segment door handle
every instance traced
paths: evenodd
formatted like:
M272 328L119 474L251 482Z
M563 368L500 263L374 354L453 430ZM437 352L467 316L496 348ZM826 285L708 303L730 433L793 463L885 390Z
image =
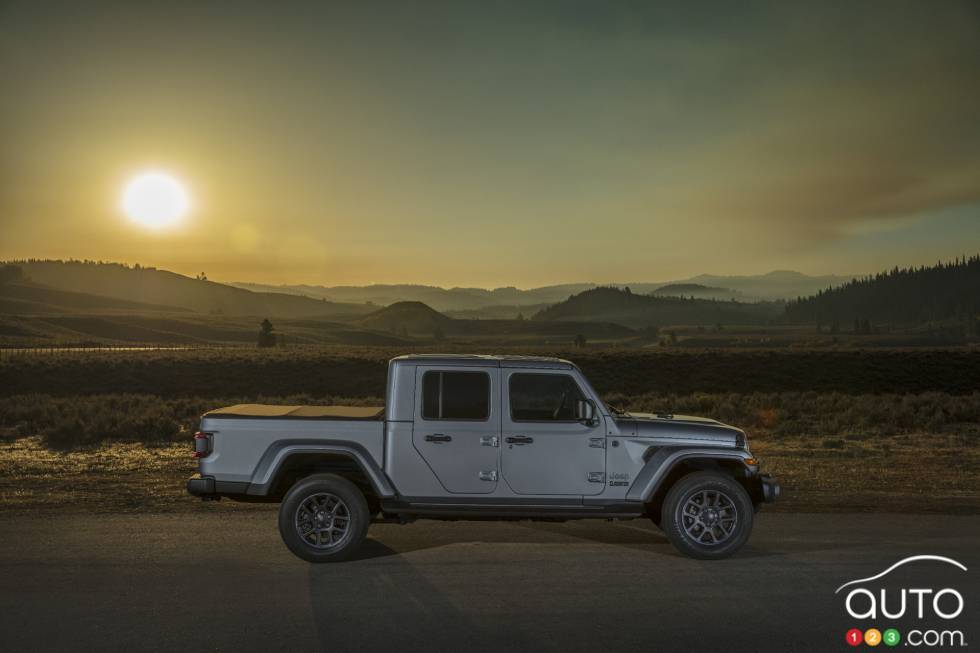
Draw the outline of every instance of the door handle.
M439 434L432 434L424 436L424 440L428 442L433 442L437 443L450 442L453 438L449 435Z
M505 438L505 442L509 444L516 444L520 445L533 443L533 438L531 437L517 435L519 436L509 436Z

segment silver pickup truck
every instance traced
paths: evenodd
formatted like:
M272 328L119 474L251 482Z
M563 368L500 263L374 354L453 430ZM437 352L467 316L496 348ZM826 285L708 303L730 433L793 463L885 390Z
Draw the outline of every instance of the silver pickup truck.
M339 561L351 556L362 542L372 521L408 523L416 519L653 519L680 552L701 559L727 558L747 542L758 506L779 496L779 485L760 470L741 430L710 419L675 415L627 413L606 406L577 367L564 359L529 357L466 355L411 355L391 359L384 408L239 405L206 412L194 441L201 472L187 481L188 492L201 498L280 502L278 522L282 538L292 553L309 562Z

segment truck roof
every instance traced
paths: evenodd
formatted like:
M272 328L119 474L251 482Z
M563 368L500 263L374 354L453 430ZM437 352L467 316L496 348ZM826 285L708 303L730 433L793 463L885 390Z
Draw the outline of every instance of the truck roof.
M468 366L485 366L509 368L521 367L559 369L571 369L575 367L570 361L560 358L552 357L509 355L460 354L410 354L393 358L391 362L402 362L428 364Z

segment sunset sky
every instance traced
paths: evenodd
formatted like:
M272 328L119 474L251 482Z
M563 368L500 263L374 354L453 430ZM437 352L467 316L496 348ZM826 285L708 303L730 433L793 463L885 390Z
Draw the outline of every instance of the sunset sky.
M5 2L0 5L0 258L84 258L134 262L222 280L325 284L406 283L525 287L563 282L668 280L700 273L751 274L786 268L809 273L861 273L980 252L980 5L974 2L846 2L746 4L679 3L673 10L647 2L301 3L275 2ZM126 182L145 170L165 171L185 187L191 207L177 226L154 229L132 222L121 207Z

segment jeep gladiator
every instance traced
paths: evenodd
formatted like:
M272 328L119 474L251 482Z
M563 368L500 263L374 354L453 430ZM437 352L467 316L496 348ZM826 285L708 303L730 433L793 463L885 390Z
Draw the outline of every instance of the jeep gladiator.
M364 539L371 521L407 523L417 519L565 520L586 518L654 520L680 552L701 559L725 558L737 551L748 539L757 507L779 496L779 483L760 471L741 430L710 419L676 415L629 413L605 405L578 368L569 361L553 358L471 355L410 355L389 361L385 407L235 405L205 413L194 440L201 471L186 482L189 493L206 499L281 502L277 521L284 544L297 556L311 562L340 561L352 555Z

